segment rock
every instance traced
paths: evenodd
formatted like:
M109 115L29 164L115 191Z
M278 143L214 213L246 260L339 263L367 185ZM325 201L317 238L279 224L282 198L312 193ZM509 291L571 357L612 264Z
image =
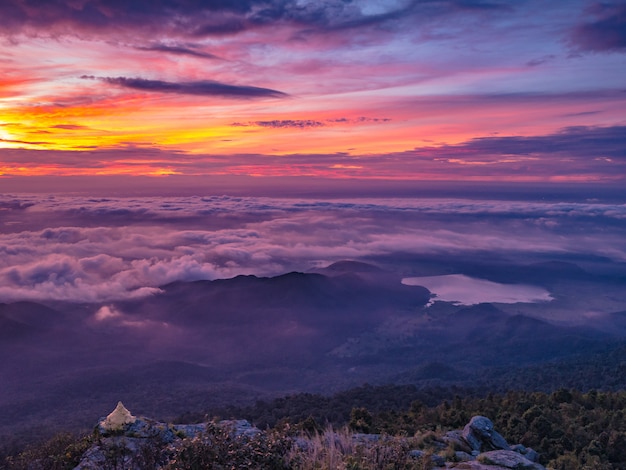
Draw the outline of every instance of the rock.
M125 432L125 436L142 439L157 439L164 443L172 443L176 437L172 428L166 424L145 418L137 418L135 422L127 426Z
M172 429L176 437L183 438L192 438L196 437L205 432L207 428L206 423L201 423L199 424L178 424L172 425Z
M114 432L122 430L126 425L135 423L136 419L123 404L119 401L115 409L100 423L100 427L106 432Z
M447 445L450 445L455 449L453 450L462 451L468 454L472 453L472 448L468 444L462 436L462 431L458 430L454 430L446 433L442 438L443 442Z
M298 450L306 451L310 450L313 446L313 445L310 439L305 437L296 437L293 441L295 448L300 449Z
M205 439L210 430L221 429L227 432L234 438L238 437L251 438L262 432L246 420L225 420L215 424L211 423L172 425L143 417L134 417L120 401L113 412L99 421L96 430L94 443L83 455L75 470L100 470L104 468L123 468L127 470L141 470L147 468L165 468L169 459L187 442L193 439ZM153 462L148 464L143 460L147 454L161 459L161 463Z
M84 453L78 465L73 470L99 470L107 468L121 468L131 470L139 470L141 467L136 458L147 439L120 437L114 437L104 438L99 445L94 445Z
M477 457L477 461L482 464L501 467L509 469L522 470L545 470L545 468L539 464L531 461L518 453L510 450L496 450L482 453Z
M539 454L531 448L526 447L521 444L517 444L513 446L511 446L511 450L512 450L519 453L529 460L535 462L537 462L539 458Z
M227 420L197 424L169 424L142 417L135 417L120 402L112 413L99 421L92 446L83 455L77 470L93 470L105 468L124 468L128 470L141 470L145 468L164 469L171 463L182 449L191 442L198 441L211 444L211 439L241 438L245 441L263 433L246 420ZM433 469L439 467L462 470L546 470L537 461L539 457L537 452L520 444L509 446L505 439L495 431L493 423L486 417L474 416L463 430L449 431L442 436L433 434L427 442L428 446L425 450L410 450L409 455L413 458L422 460L418 464ZM355 447L385 446L388 440L391 446L397 443L410 446L413 442L409 437L393 437L384 435L355 433L349 435ZM345 444L345 435L330 431L322 434L322 445L332 445L338 448ZM313 442L310 437L301 436L292 440L295 449L310 451L319 446L319 442ZM152 458L151 463L146 463L146 458Z
M251 423L244 419L245 420L223 420L219 422L219 426L223 427L229 430L234 438L235 437L243 436L248 437L253 437L261 432L258 428L254 427Z
M474 416L463 430L462 437L467 443L473 451L477 451L481 452L485 450L511 450L505 439L498 433L494 429L492 421L485 417L481 416Z
M356 434L352 434L352 440L357 443L362 444L369 445L377 443L381 440L381 436L382 435L378 434L354 433Z
M474 459L474 457L466 452L460 451L456 451L455 454L455 459L459 462L463 462L470 461Z
M476 461L468 461L465 462L448 463L446 468L450 469L459 470L511 470L511 469L497 465L488 465L480 463Z
M533 462L538 462L539 458L539 453L535 451L535 450L531 448L527 448L527 452L524 454L523 455L529 460Z
M445 458L439 455L435 454L430 454L420 450L415 450L409 451L409 456L416 459L425 459L427 463L429 459L431 464L437 467L441 467L445 466L446 462Z

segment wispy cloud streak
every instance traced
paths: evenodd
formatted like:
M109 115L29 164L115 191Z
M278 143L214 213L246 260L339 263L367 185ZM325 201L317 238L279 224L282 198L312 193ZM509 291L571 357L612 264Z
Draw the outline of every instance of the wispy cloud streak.
M137 46L138 50L154 52L160 52L178 55L188 56L206 59L220 59L216 55L183 45L174 45L157 43L147 46Z
M265 88L250 86L241 86L222 83L216 81L206 80L187 82L170 82L158 80L152 80L140 78L116 77L97 77L84 75L80 78L87 79L95 79L113 85L140 91L159 93L168 93L188 95L215 96L248 98L271 97L277 98L287 96L285 93L278 91Z

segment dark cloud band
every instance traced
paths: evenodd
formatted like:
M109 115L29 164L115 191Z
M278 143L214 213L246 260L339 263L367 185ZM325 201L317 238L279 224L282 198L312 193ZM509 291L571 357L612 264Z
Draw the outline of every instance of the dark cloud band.
M421 1L409 0L402 2L379 2L375 12L362 5L341 0L330 0L303 3L287 0L214 0L204 1L172 0L156 2L149 0L129 0L125 1L89 0L78 2L71 0L52 0L44 2L27 2L23 0L3 0L0 4L0 33L8 34L30 30L37 34L46 31L62 34L99 35L111 32L135 34L139 31L148 32L167 32L180 37L222 36L279 23L296 25L309 32L314 31L322 32L374 27L411 17L419 19L450 14L510 9L510 3L502 1L460 0Z
M296 128L301 129L322 127L326 124L322 122L314 120L270 120L268 121L257 121L245 123L236 122L231 124L232 126L239 127L255 126L269 128Z
M154 45L137 47L136 49L144 51L159 52L167 53L177 55L184 55L198 58L207 59L218 59L218 57L212 54L205 52L197 50L197 49L181 45L153 44Z
M230 125L237 127L254 127L277 128L290 128L303 129L324 127L328 125L341 124L355 124L384 123L392 120L388 118L372 118L368 117L348 118L341 118L327 119L322 121L307 119L268 120L248 122L235 122Z
M84 75L80 78L87 79L96 79L109 84L135 90L159 93L168 93L188 95L215 96L247 98L259 98L268 97L279 98L288 96L285 93L275 90L260 87L231 85L209 80L185 82L171 82L156 80L151 80L140 78L116 77L97 77Z
M578 49L582 51L605 52L626 51L626 4L617 4L609 2L595 3L589 11L595 15L595 19L578 25L573 31L571 39L572 44Z
M577 126L566 128L556 133L543 136L534 136L486 137L476 138L461 145L446 147L451 150L456 149L470 151L474 154L505 155L509 154L522 155L536 154L541 155L548 155L558 153L566 153L572 157L590 160L599 155L622 159L626 158L626 126L599 127Z
M31 145L44 145L49 144L49 142L41 141L28 141L20 140L8 139L0 138L0 142L10 143L10 144Z

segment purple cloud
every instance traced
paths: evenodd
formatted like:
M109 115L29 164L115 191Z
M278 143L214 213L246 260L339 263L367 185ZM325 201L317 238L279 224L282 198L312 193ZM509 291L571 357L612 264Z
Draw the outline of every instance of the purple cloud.
M162 52L167 53L178 55L186 55L188 56L206 59L220 59L213 54L212 54L198 50L196 48L183 45L173 45L157 43L149 46L144 46L138 47L135 49L146 51Z
M199 2L189 2L182 0L176 0L165 2L155 2L147 0L132 0L121 2L113 2L102 0L90 0L78 3L68 0L54 0L46 2L39 2L35 8L20 0L7 0L0 3L0 15L3 19L0 29L10 33L30 29L56 29L65 34L73 34L81 31L88 34L92 34L102 31L169 31L182 33L187 32L206 21L211 21L216 29L231 21L232 16L247 16L255 4L265 5L266 1L242 0Z
M459 150L468 151L475 155L505 155L509 154L520 155L542 155L547 157L553 154L566 154L571 157L590 160L598 156L626 159L626 126L599 127L577 126L566 128L556 133L544 136L535 136L525 137L519 136L497 137L480 137L455 146L447 146L442 149L442 154L449 154Z
M435 2L421 2L409 1L379 4L373 9L368 6L337 0L301 3L278 0L216 0L208 2L177 0L165 2L155 2L147 0L135 0L110 2L103 0L88 0L84 2L76 2L69 0L55 0L38 3L36 8L21 0L6 0L0 3L1 31L6 34L29 31L36 33L46 29L59 34L95 35L115 32L119 34L168 33L185 37L235 34L245 30L278 23L295 25L304 31L325 31L375 27L411 17L421 19L452 14L504 10L510 10L510 3L501 1L459 0L446 0ZM169 50L174 53L189 53L184 51Z
M308 119L270 120L246 122L237 122L231 123L231 126L238 127L243 127L254 126L270 128L298 128L302 129L309 128L323 127L327 125L338 124L381 123L392 121L390 118L374 118L361 116L357 118L337 118L320 121Z
M613 2L597 2L588 10L595 18L591 21L586 21L576 26L571 35L571 41L575 48L582 51L603 52L618 52L626 50L626 4Z
M338 124L347 123L380 123L389 122L392 120L389 118L375 118L362 116L355 118L349 118L343 117L339 118L327 119L326 122L333 123L340 123Z
M213 96L248 98L273 97L284 97L288 95L285 93L271 89L251 86L244 86L232 85L214 81L208 80L185 82L169 82L157 80L151 80L140 78L116 77L97 77L84 75L80 78L87 79L95 79L110 84L126 88L142 91L160 93L168 93L190 95Z
M269 121L257 121L246 123L242 123L236 122L231 124L232 126L239 127L244 126L242 127L254 126L270 128L295 128L304 129L309 128L322 127L325 125L323 122L312 120L271 120Z

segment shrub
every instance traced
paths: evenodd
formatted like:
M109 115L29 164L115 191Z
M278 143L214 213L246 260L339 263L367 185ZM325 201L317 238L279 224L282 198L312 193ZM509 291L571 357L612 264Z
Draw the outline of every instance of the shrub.
M5 463L5 467L11 470L60 470L73 469L79 462L84 452L91 446L93 440L92 436L78 437L70 433L64 433L57 434L42 444L31 446L27 448L16 456L7 457Z
M285 462L285 457L291 445L291 440L283 435L272 431L261 433L251 437L243 435L235 436L227 429L209 423L206 433L193 439L184 439L182 445L165 467L168 470L198 470L210 468L215 470L238 469L258 469L279 470L288 468Z

